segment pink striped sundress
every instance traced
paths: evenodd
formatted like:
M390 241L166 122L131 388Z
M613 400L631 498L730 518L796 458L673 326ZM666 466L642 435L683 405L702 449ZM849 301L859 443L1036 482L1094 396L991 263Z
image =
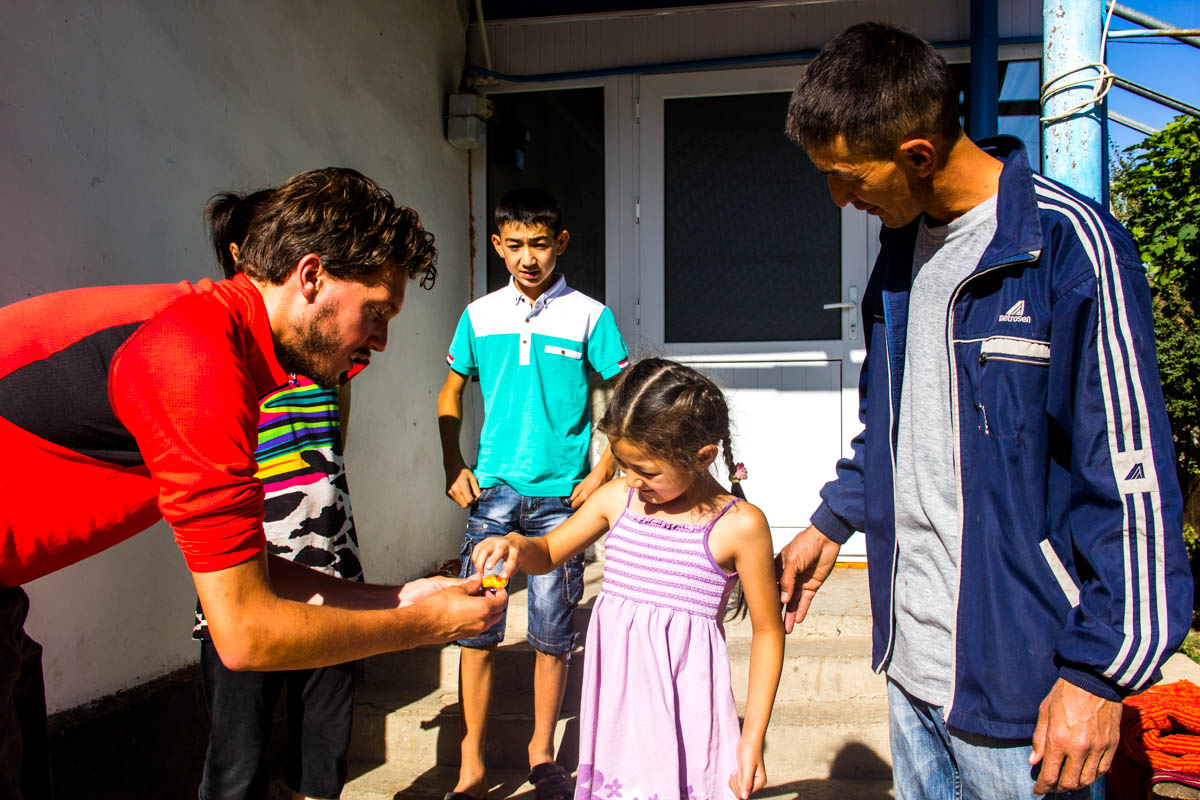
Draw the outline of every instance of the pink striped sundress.
M735 769L740 727L730 683L729 661L721 619L737 575L724 572L712 559L707 540L714 523L737 501L732 500L706 524L677 523L640 515L630 511L631 490L625 510L606 537L603 586L593 608L587 634L580 715L580 757L574 800L725 800L733 797L726 783Z

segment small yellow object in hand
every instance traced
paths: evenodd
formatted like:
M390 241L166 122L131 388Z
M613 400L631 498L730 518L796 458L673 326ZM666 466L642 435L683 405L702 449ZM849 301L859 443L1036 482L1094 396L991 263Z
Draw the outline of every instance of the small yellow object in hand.
M483 588L486 589L498 590L506 587L508 581L498 575L492 574L488 574L483 576L481 583Z

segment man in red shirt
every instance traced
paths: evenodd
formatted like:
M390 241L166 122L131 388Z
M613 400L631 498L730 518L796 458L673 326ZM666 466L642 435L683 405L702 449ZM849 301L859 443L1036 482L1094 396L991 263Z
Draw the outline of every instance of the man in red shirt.
M45 705L39 646L23 630L28 601L20 585L99 552L148 527L161 516L169 523L191 572L220 658L230 669L299 669L336 664L388 651L453 640L481 632L498 620L507 597L481 594L477 581L422 580L399 587L346 582L265 553L262 486L254 476L259 398L295 372L330 387L386 347L388 322L400 311L409 279L432 285L437 251L413 210L395 205L391 195L353 170L329 169L304 173L282 185L257 214L242 250L243 273L228 282L82 289L37 297L0 309L0 448L11 465L0 476L0 497L7 517L0 525L0 797L48 798L50 790L45 751Z

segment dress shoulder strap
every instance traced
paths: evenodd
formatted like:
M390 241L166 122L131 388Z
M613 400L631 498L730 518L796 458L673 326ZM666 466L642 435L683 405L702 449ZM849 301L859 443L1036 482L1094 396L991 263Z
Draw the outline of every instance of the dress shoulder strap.
M630 488L627 495L627 499L625 508L629 509L635 489L634 488Z
M735 504L742 499L735 496L716 514L708 524L705 530L706 533L710 532L720 518Z

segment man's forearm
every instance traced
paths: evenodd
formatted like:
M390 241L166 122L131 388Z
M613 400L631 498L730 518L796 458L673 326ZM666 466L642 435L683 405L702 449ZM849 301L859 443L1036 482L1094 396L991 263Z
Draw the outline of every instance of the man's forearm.
M306 586L327 590L345 589L346 594L338 594L337 601L352 606L318 605L281 597L268 578L267 556L262 554L244 563L213 573L192 573L198 594L206 613L213 642L225 665L234 670L271 670L309 668L332 665L381 653L460 638L485 629L491 617L498 616L506 598L470 597L461 587L449 588L410 606L397 609L398 598L393 594L390 608L384 608L385 587L367 586L324 576L295 565L275 564L273 571L294 592Z
M399 594L401 587L357 582L334 577L275 555L268 555L267 562L272 586L279 598L314 605L322 605L350 609L383 609L396 608L400 605Z

